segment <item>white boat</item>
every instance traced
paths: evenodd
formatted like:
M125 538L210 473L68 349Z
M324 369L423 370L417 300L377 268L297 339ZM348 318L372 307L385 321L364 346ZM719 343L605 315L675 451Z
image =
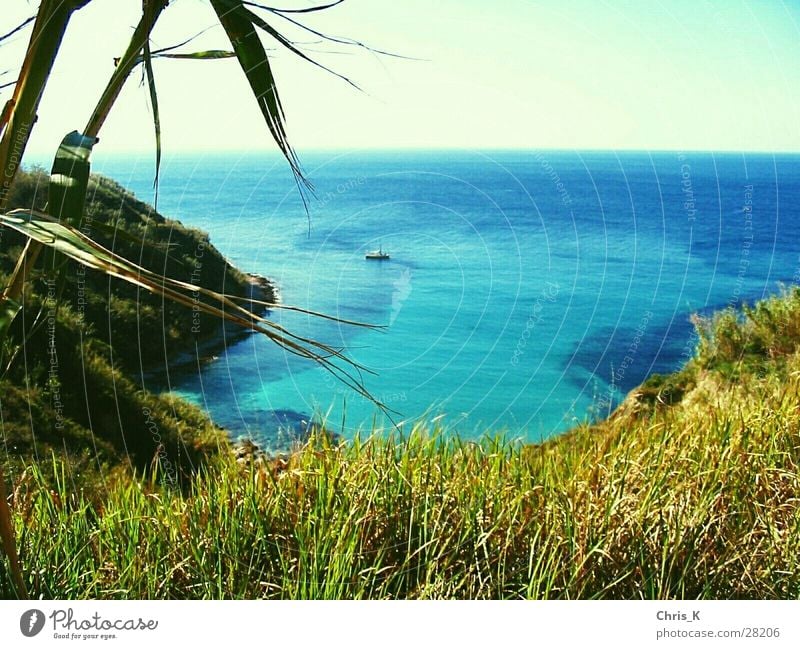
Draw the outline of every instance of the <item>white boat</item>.
M367 252L365 256L366 260L386 260L390 259L390 255L382 250L382 245L379 250L375 250Z

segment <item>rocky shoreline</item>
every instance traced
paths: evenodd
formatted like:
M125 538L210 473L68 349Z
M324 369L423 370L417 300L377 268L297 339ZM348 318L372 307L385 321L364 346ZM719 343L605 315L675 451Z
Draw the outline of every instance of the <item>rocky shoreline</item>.
M251 288L249 297L254 300L276 304L280 302L280 295L276 284L266 277L255 273L245 273L248 279Z
M144 377L150 391L168 390L175 378L181 374L197 372L202 365L216 361L228 348L255 333L232 323L222 322L213 332L201 337L197 336L187 341L186 346L175 351L166 364L159 364L145 371ZM284 441L276 446L265 445L249 436L237 437L228 429L219 426L227 435L234 456L238 462L267 462L284 461L298 448L308 442L312 435L325 436L333 445L342 442L339 434L327 428L320 428L309 415L288 411L277 411L273 414L279 422L279 427ZM254 313L264 315L269 313L269 308L265 304L280 304L280 295L277 285L264 275L243 272L248 284L247 297L252 300L247 307Z
M222 322L213 332L204 336L197 336L188 340L185 348L176 349L170 357L165 367L161 362L145 368L144 378L157 384L167 383L166 378L168 374L174 371L179 373L188 369L216 360L227 347L249 337L254 332L228 322ZM249 283L248 298L255 301L250 303L250 310L259 315L267 314L270 310L257 302L277 304L279 300L279 292L276 285L267 277L253 273L244 273Z

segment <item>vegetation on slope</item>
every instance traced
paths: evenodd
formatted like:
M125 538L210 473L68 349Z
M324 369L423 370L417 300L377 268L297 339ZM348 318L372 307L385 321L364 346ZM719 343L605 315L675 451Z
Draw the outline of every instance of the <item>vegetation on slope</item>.
M169 492L155 480L119 482L95 498L73 495L63 482L53 491L43 488L45 474L62 471L61 465L34 467L15 486L15 510L23 563L32 595L48 597L337 597L800 598L800 347L800 290L795 288L742 313L728 311L698 323L700 341L696 357L678 374L654 379L632 394L609 419L538 446L520 446L487 439L478 444L462 442L441 431L420 426L405 437L334 445L321 439L286 459L242 464L221 456L198 472L185 492ZM0 593L12 593L7 574L0 572Z
M176 352L195 352L195 345L222 342L223 326L219 321L124 283L51 256L45 259L26 292L24 316L15 320L12 339L17 346L4 349L0 380L0 421L7 474L16 475L31 461L49 461L53 452L66 463L72 485L90 488L124 468L147 469L158 454L170 470L163 476L176 483L227 442L225 436L201 411L185 403L148 392L143 372L165 366ZM233 295L249 296L256 290L260 299L273 299L267 287L254 288L252 280L230 265L208 240L206 234L166 219L109 178L92 176L81 229L103 245L149 269ZM41 169L19 174L12 188L9 207L44 208L49 178ZM0 284L4 285L25 242L22 236L8 230L0 230Z

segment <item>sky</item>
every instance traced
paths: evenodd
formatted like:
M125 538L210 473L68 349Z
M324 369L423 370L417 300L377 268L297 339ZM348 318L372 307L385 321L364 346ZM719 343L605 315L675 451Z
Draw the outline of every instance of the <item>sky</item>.
M264 39L272 55L276 79L287 114L289 137L298 150L385 148L511 148L800 151L800 3L796 0L721 1L482 0L349 0L317 14L298 14L310 26L337 36L347 36L415 60L380 56L365 50L308 43L309 54L356 81L361 92ZM268 150L274 147L236 60L188 61L162 59L155 62L165 152L204 150ZM65 133L82 129L138 19L140 0L94 0L74 15L43 101L28 151L52 154ZM153 149L154 138L148 94L137 71L131 78L100 135L104 151L139 151ZM216 22L207 0L172 0L153 35L153 47L172 45ZM0 33L4 33L35 10L36 1L3 0ZM28 36L28 30L0 48L0 71L18 69ZM231 47L219 25L207 32L182 51ZM270 20L299 42L314 40L278 19ZM281 0L281 7L306 7L309 0Z

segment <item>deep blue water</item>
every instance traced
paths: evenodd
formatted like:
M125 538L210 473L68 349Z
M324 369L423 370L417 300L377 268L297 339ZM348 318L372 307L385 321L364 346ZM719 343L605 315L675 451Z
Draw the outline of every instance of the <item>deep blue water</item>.
M162 170L158 208L166 215L209 232L211 241L239 267L275 279L284 302L387 327L379 333L283 313L272 314L281 323L349 350L354 359L378 373L365 379L369 390L406 418L442 415L466 437L497 429L531 440L543 439L609 407L649 374L674 370L684 362L694 344L688 315L761 298L800 278L800 156L756 154L545 152L359 152L302 156L318 197L310 203L311 232L293 181L276 155L167 156ZM260 336L250 336L198 371L185 369L168 376L171 388L208 409L214 419L237 435L249 434L271 446L277 424L327 413L332 426L348 435L379 417L373 405L349 391L311 363L286 354ZM152 200L152 161L146 158L98 158L93 168L117 179L145 200ZM389 262L366 261L363 253L380 245L392 254Z

